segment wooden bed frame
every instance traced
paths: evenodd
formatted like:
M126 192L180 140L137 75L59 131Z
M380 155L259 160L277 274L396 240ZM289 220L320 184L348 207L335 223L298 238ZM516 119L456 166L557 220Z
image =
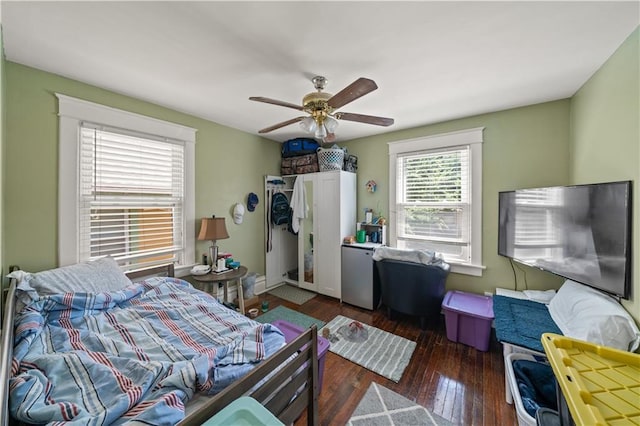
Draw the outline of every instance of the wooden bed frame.
M285 424L291 424L307 410L308 425L318 425L318 366L317 329L314 325L270 357L262 362L245 376L206 401L195 411L187 415L178 425L185 426L200 425L210 418L234 400L242 396L250 396L263 405ZM15 280L11 280L6 298L2 321L2 332L0 344L0 400L2 404L0 411L0 426L9 425L8 400L8 389L13 351L13 321L15 314ZM174 276L174 268L172 264L127 273L128 277L133 280L151 276Z
M285 424L292 424L307 409L308 425L318 425L318 398L317 327L313 326L247 374L243 379L229 386L213 397L195 412L185 418L179 425L184 426L200 425L234 400L242 396L250 396L262 404ZM287 362L288 358L297 353L299 354L292 360ZM277 370L285 362L285 366Z

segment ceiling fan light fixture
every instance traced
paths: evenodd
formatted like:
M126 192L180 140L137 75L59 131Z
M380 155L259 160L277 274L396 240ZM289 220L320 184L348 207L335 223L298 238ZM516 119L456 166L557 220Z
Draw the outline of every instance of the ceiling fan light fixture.
M317 126L316 122L312 117L308 116L301 120L299 124L302 129L309 133L314 133L316 130Z
M338 126L338 120L331 116L327 116L324 121L324 125L328 133L334 133L335 130Z
M315 137L318 139L324 139L327 135L327 130L324 125L325 124L320 124L316 130L315 133Z
M324 143L331 143L335 141L336 139L336 135L333 133L328 133L328 134L323 140Z

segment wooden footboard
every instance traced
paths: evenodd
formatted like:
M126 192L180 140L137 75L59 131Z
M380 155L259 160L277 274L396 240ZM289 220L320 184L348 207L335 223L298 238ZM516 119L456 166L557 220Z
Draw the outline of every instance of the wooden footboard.
M242 396L249 396L255 399L264 406L285 424L292 424L307 409L308 425L318 425L318 370L317 327L313 326L259 365L239 381L231 385L210 399L197 411L187 416L179 425L183 426L200 425L230 403ZM287 361L295 353L299 354L293 360Z

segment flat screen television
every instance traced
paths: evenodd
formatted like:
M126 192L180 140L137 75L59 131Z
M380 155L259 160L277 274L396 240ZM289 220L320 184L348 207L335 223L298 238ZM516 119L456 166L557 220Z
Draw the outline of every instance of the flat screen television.
M540 188L521 189L499 193L498 254L532 267L538 268L625 299L630 298L631 286L631 224L632 218L631 181Z

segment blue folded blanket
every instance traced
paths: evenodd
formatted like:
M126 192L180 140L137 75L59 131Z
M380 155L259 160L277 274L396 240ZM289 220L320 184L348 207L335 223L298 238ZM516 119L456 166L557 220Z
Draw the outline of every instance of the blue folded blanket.
M498 341L505 342L540 352L544 352L541 341L541 335L547 332L562 335L561 331L552 319L547 307L542 303L526 300L496 295L493 298L493 308L495 319L494 323Z
M525 409L530 416L535 418L538 408L549 408L557 411L556 380L552 369L549 365L533 361L525 360L517 360L513 362L513 368L522 402Z

